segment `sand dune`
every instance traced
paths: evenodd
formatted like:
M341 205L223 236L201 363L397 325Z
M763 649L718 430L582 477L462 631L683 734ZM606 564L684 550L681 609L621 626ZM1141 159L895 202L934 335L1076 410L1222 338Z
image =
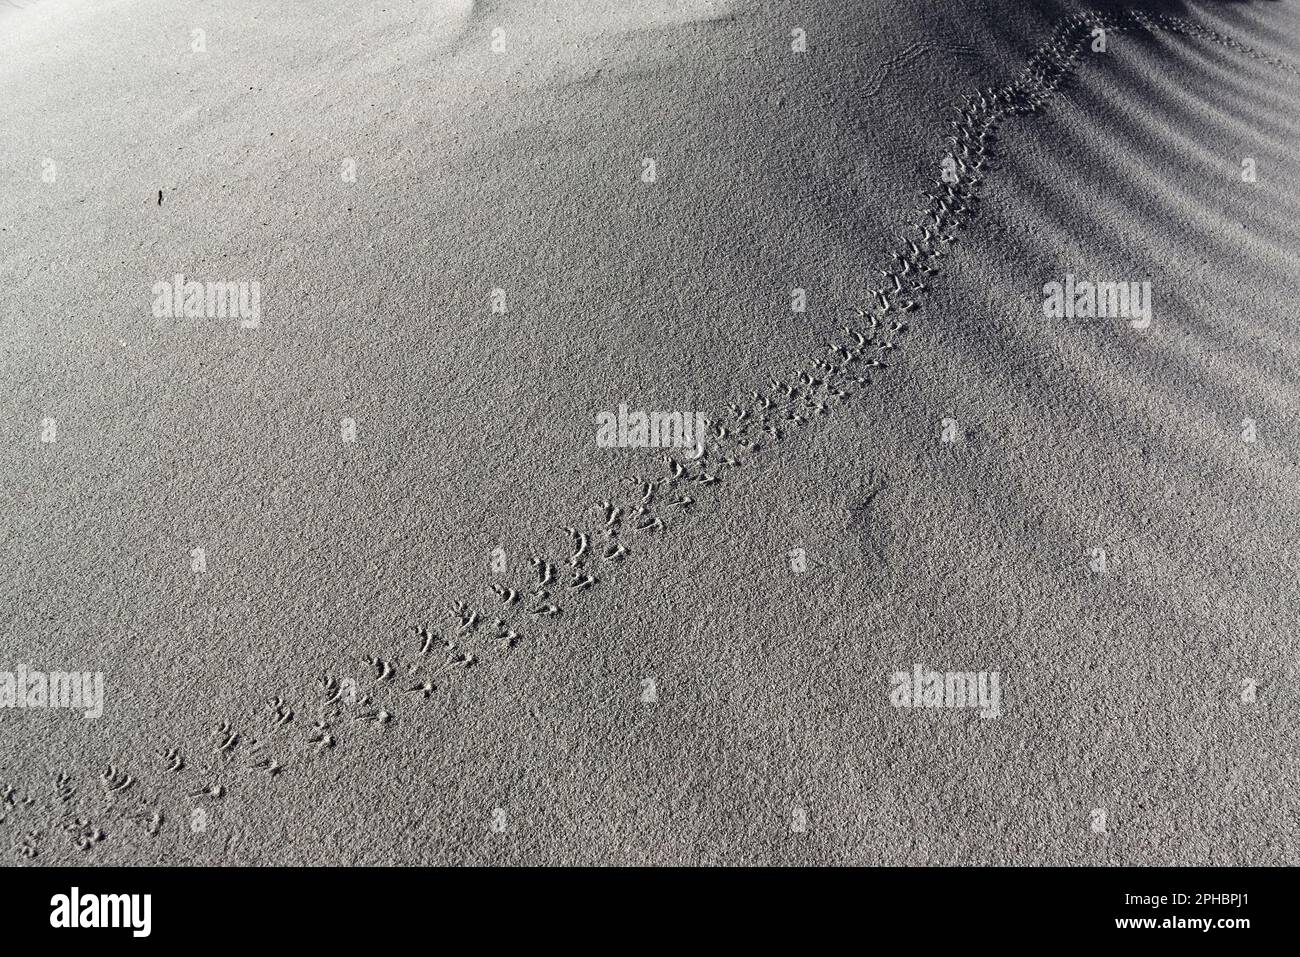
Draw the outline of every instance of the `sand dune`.
M243 2L185 12L152 0L46 1L0 19L0 79L17 121L0 130L2 267L10 306L0 316L6 395L0 470L7 492L0 670L103 672L103 716L45 707L0 709L0 831L7 863L1295 863L1296 352L1285 311L1297 292L1297 16L1288 4L990 5L985 11L833 4L404 3L276 12ZM624 407L707 417L706 453L601 447L594 417ZM177 274L192 283L257 283L257 315L158 315ZM1125 315L1045 316L1046 287L1134 283ZM983 700L912 705L917 672L980 676Z

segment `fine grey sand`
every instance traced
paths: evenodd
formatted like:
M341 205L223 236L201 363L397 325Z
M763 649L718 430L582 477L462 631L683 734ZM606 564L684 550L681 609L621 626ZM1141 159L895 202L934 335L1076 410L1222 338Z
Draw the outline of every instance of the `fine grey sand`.
M0 851L6 864L1268 864L1297 862L1297 565L1300 348L1291 332L1300 286L1300 18L1294 3L974 4L807 2L387 2L338 6L43 0L0 6L0 272L1 671L104 673L102 717L51 707L0 707ZM704 414L705 458L597 443L596 415L619 408ZM1045 316L1045 286L1068 279L1150 284L1150 317ZM258 318L156 315L156 283L258 282ZM996 673L997 708L898 706L894 674Z

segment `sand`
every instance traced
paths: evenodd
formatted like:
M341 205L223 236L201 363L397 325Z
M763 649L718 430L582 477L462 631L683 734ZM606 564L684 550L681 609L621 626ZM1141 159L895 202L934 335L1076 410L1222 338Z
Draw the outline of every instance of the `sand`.
M10 121L0 126L3 411L0 670L103 672L103 716L56 708L0 708L0 840L5 864L763 864L1296 864L1297 353L1287 312L1298 291L1300 19L1291 4L1022 5L778 3L371 3L338 8L42 0L0 12L0 84ZM599 446L594 417L620 407L705 414L707 455ZM1151 319L1044 316L1044 286L1067 278L1151 284ZM155 288L179 274L197 282L258 283L258 317L157 315ZM897 706L897 680L917 669L997 680L997 708Z

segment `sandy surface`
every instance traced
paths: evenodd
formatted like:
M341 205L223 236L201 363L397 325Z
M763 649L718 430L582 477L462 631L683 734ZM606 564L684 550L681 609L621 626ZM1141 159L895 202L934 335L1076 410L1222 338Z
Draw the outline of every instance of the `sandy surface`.
M0 707L0 850L4 863L1297 863L1296 634L1300 348L1288 332L1300 288L1300 17L1292 3L1146 5L1150 19L1054 4L654 2L371 3L345 6L43 0L0 7L0 170L1 205L0 668L104 673L104 715ZM713 427L704 461L597 445L594 416L619 407L705 413ZM1152 284L1152 322L1044 316L1044 286L1067 276ZM922 669L999 675L999 714L891 705L891 675ZM259 282L257 328L228 317L158 318L153 287L178 273L202 282ZM965 156L951 194L940 175L947 156Z

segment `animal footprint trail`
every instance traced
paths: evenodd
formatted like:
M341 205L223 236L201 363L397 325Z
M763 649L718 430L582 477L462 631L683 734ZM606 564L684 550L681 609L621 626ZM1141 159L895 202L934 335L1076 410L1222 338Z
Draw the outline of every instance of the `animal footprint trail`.
M1185 36L1208 41L1297 76L1297 68L1219 33L1175 16L1132 11L1114 16L1079 12L1066 18L1008 84L976 90L957 103L940 139L951 173L921 190L917 221L895 239L868 302L814 362L739 398L708 424L708 445L697 461L665 455L613 495L592 504L582 523L559 527L556 541L535 551L526 581L493 582L480 603L452 602L446 626L419 625L406 635L414 660L403 663L404 655L376 654L312 680L298 697L278 695L241 725L267 728L261 739L243 736L232 718L217 723L209 740L168 745L154 754L155 779L144 794L142 780L119 764L105 764L97 774L99 789L79 785L74 775L60 772L44 801L0 781L0 824L15 862L33 862L49 849L91 854L112 842L115 830L133 827L152 837L187 817L194 807L224 800L230 787L270 781L295 768L290 752L305 762L328 760L348 747L367 747L403 714L419 715L420 705L472 669L487 652L504 655L527 643L531 630L553 628L610 576L617 577L645 545L700 518L711 495L735 470L760 464L795 432L825 421L871 386L879 369L888 368L957 235L978 215L980 194L1002 121L1041 112L1083 60L1093 28ZM963 56L970 48L921 43L913 45L876 67L867 94L874 95L891 70L905 68L933 49ZM363 693L352 671L369 669L371 686ZM207 768L194 768L185 754L207 754Z
M871 307L857 311L865 326L844 328L844 340L830 343L826 358L813 369L800 370L787 381L771 379L770 387L728 407L729 416L710 424L711 441L701 464L692 466L670 456L665 457L667 476L633 481L634 494L599 501L594 506L604 524L593 535L565 526L575 548L566 561L574 567L588 559L596 540L601 561L621 562L634 552L624 539L647 539L674 527L671 513L693 513L701 498L730 471L744 466L786 438L786 429L803 427L853 399L856 390L870 385L872 372L885 367L909 328L906 317L919 311L929 282L959 232L976 215L978 195L1001 121L1007 117L1038 112L1080 62L1094 26L1120 31L1126 20L1085 13L1067 18L1012 82L968 95L955 110L944 137L957 175L935 181L932 189L923 192L922 219L898 239L888 268L881 271L885 284L874 290ZM534 558L539 577L528 613L535 618L560 617L563 607L552 599L558 563ZM600 583L599 576L576 576L568 588L583 594ZM1160 28L1196 32L1173 17L1146 18ZM927 51L915 45L881 66L892 68ZM956 55L971 52L968 47L945 48Z

